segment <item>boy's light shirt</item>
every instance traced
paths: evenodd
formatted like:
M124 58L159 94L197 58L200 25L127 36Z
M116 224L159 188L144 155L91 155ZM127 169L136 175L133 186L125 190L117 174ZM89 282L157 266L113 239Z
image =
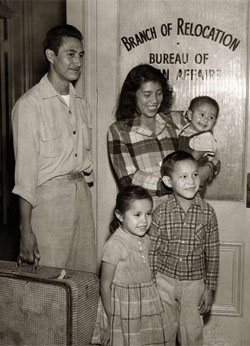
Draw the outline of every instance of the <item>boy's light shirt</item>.
M217 142L211 132L203 132L205 133L200 133L200 134L191 138L189 142L189 146L194 150L199 151L204 151L209 153L213 155L215 155L217 148Z
M178 130L178 136L191 137L189 141L189 145L191 149L198 151L204 151L209 153L209 154L214 156L216 152L217 148L217 142L213 135L211 131L201 132L199 132L192 127L190 123L187 123L183 128Z

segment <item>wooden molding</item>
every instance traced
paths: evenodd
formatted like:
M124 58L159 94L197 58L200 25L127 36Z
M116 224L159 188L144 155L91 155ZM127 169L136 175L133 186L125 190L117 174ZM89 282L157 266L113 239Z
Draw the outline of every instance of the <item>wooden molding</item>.
M32 38L31 40L32 34L32 2L28 1L24 1L23 4L23 29L24 35L23 48L24 66L25 80L25 84L24 86L25 92L30 89L33 85L33 71L32 67L33 63L32 58Z
M212 308L211 314L214 315L237 316L242 316L242 305L243 297L242 293L243 281L243 261L244 243L234 243L222 242L220 245L220 262L222 263L219 268L227 269L225 273L221 272L219 274L219 282L215 302Z

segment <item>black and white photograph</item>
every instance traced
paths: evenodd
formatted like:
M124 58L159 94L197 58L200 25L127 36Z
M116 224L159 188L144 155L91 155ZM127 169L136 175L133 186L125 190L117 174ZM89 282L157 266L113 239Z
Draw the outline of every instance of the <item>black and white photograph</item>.
M0 346L250 346L250 165L250 0L0 0Z

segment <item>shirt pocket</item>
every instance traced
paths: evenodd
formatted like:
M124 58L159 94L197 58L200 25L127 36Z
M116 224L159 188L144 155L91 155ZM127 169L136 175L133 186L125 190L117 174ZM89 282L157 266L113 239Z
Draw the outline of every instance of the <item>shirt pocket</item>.
M199 243L204 243L205 241L205 225L203 224L199 224L196 228L194 233L195 237L195 240Z
M43 157L50 158L54 158L60 156L62 152L62 133L60 127L61 126L54 124L56 125L50 126L52 127L43 128L41 131L41 138L40 155Z

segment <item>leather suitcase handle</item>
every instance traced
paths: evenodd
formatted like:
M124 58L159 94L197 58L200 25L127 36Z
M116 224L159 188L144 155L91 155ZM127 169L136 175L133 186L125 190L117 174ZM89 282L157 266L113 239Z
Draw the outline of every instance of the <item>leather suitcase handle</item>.
M18 256L16 265L13 271L11 272L18 272L22 267L23 261L21 257L22 256ZM58 279L62 280L63 279L67 279L71 277L69 275L68 277L66 270L64 269L62 269L59 276L53 277L54 279ZM31 270L33 273L37 273L39 269L38 263L37 261L37 265L33 264L32 266L30 265ZM30 264L26 262L28 265Z
M21 256L19 255L17 259L16 267L19 268L21 268L23 263L23 260ZM38 269L39 265L39 258L38 260L33 263L35 264L32 264L32 269L35 273Z

